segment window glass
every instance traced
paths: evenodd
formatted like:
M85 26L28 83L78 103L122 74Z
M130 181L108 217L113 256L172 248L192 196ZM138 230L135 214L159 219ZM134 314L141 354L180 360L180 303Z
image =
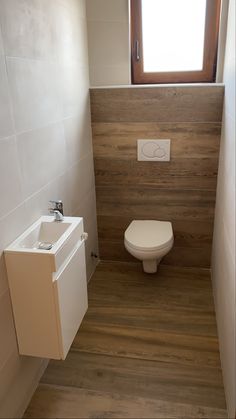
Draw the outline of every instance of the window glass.
M167 72L190 71L202 70L203 66L204 44L206 9L206 0L144 0L142 3L142 26L143 60L143 66L144 72Z

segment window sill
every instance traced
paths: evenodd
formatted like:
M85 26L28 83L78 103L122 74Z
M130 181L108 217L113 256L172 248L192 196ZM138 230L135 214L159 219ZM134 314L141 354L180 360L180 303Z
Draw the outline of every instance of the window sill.
M161 88L165 87L169 88L178 87L184 88L185 87L213 87L224 87L224 83L217 83L213 82L215 83L186 83L180 84L182 83L174 84L145 84L119 85L115 85L105 86L107 85L101 86L91 86L90 88L91 90L98 89L125 89L129 88L129 89L150 88Z

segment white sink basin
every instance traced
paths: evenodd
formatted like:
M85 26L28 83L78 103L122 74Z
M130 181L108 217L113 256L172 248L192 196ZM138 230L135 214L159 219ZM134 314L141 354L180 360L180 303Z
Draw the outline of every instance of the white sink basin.
M32 225L7 248L5 249L5 253L25 253L38 254L42 256L46 256L51 258L52 266L52 272L56 272L60 266L65 260L73 249L78 241L80 240L83 233L83 220L79 217L64 217L64 220L60 222L56 222L53 216L42 216L39 220ZM40 245L45 245L45 248L40 248Z
M40 249L40 245L43 243L47 243L51 245L51 249L56 242L57 242L70 226L72 224L61 222L47 222L43 221L35 227L20 243L19 241L19 246L23 248L34 249ZM48 249L43 249L46 250Z

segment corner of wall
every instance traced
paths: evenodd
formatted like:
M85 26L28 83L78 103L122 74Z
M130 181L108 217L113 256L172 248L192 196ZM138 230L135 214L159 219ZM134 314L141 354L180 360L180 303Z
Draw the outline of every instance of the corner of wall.
M227 22L228 18L229 0L223 0L221 4L221 13L220 20L219 39L218 47L217 62L217 67L216 82L218 83L222 83L223 81L224 64L225 56L226 39L227 33Z

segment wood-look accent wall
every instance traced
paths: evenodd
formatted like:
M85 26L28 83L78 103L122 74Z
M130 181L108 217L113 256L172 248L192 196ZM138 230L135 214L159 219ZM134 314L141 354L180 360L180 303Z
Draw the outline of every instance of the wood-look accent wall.
M151 219L172 221L175 238L174 249L164 258L163 263L176 265L210 267L215 201L224 89L223 86L211 85L213 86L199 86L117 88L91 89L91 101L97 204L100 257L104 260L136 260L124 250L123 238L125 229L133 219ZM172 139L171 148L171 161L166 163L162 162L137 162L137 139Z

